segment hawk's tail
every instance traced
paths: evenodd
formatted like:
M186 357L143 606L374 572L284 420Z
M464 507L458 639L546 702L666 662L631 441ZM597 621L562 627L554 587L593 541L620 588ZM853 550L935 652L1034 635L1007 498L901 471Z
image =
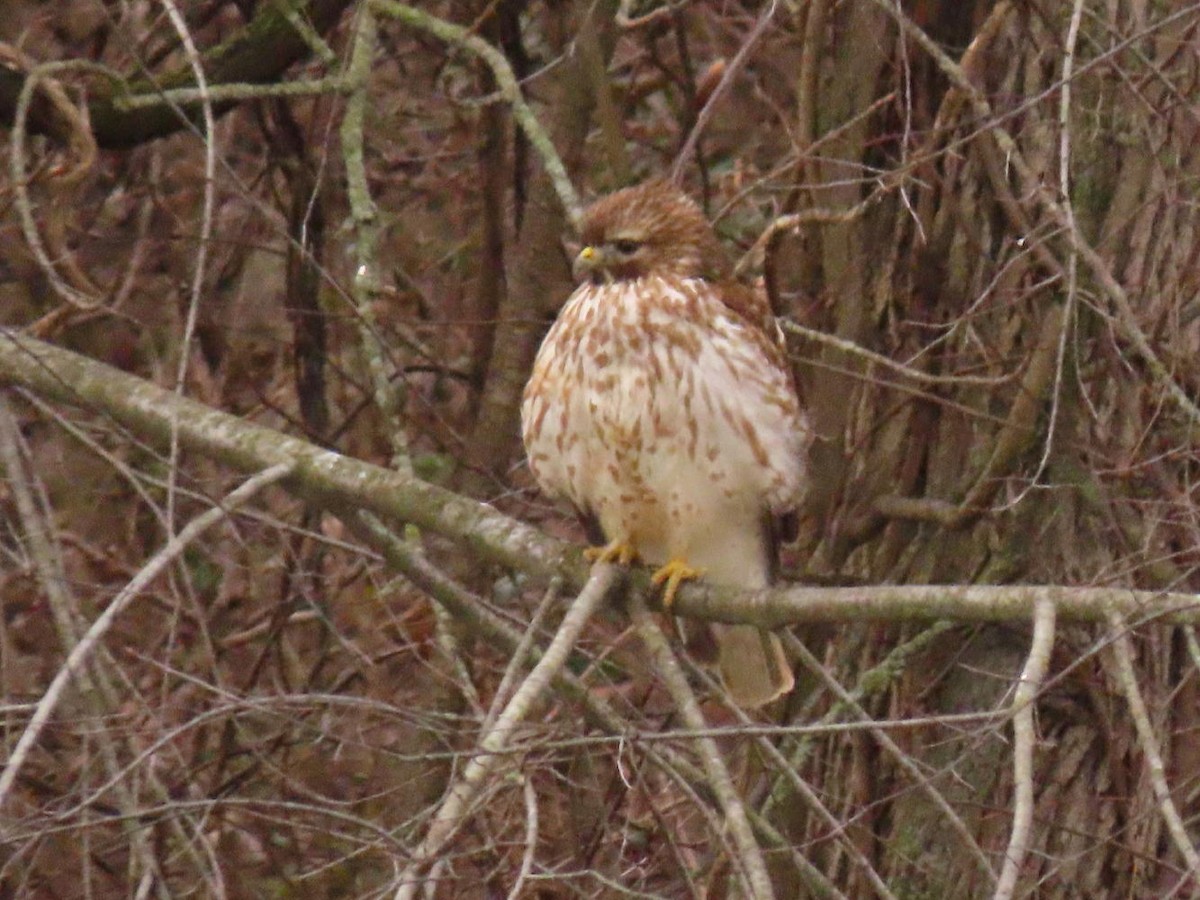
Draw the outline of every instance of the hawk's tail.
M762 706L791 691L794 685L794 678L778 636L771 632L749 625L713 625L713 632L719 647L718 663L721 676L734 701L742 708L753 709Z

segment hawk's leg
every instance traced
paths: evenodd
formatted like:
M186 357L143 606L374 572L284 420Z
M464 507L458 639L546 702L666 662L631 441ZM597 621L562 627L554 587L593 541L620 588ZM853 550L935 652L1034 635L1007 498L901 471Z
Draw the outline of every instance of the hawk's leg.
M665 584L662 601L664 609L670 610L674 602L676 592L683 581L700 578L706 570L691 567L683 559L674 558L654 572L651 578L652 584L657 585Z
M637 555L632 545L626 541L614 540L601 547L589 547L583 551L585 558L593 562L615 562L623 566L629 566L636 559Z

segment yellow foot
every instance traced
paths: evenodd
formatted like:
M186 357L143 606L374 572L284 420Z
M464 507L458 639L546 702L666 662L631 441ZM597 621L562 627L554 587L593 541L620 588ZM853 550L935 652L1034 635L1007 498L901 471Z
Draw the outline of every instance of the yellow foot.
M686 562L680 559L673 559L653 573L651 580L652 584L659 585L665 584L662 601L664 608L669 611L674 603L676 593L681 583L685 580L697 579L703 576L705 570L689 567Z
M632 545L626 542L615 540L602 547L590 547L584 550L584 557L593 562L615 562L623 566L627 566L633 563L637 555Z

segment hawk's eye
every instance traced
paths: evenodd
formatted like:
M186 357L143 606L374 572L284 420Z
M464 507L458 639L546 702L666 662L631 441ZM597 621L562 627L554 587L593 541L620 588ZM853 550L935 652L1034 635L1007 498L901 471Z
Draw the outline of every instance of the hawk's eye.
M636 253L640 246L639 242L628 239L620 239L613 242L614 248L621 254L627 256Z

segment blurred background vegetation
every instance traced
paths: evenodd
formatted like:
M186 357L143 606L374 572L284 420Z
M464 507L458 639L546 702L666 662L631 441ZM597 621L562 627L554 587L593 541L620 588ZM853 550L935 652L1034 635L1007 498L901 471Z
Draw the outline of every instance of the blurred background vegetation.
M582 198L671 170L696 132L681 173L749 278L762 278L788 329L798 379L817 426L813 490L785 564L790 579L836 585L1053 583L1197 591L1200 284L1197 208L1200 5L1132 0L681 1L485 0L378 6L371 31L365 1L8 0L0 9L0 104L7 175L0 179L0 321L247 419L446 486L574 541L578 526L537 494L520 458L516 403L539 339L570 288L570 216L480 43L502 55ZM507 654L440 617L424 591L388 570L323 513L277 490L199 540L122 615L80 686L60 705L0 811L0 897L386 897L454 769L471 748L505 668ZM798 687L768 735L812 793L797 790L748 735L721 738L749 801L778 832L764 844L780 896L991 897L1010 835L1014 791L1008 718L946 719L1005 709L1030 647L1030 626L944 624L797 628L819 665L798 663ZM699 786L650 751L676 718L616 611L587 632L577 669L623 717L625 732L605 735L569 699L550 697L443 860L429 897L736 897L728 849ZM7 757L73 641L168 538L240 479L223 465L14 386L5 392L22 463L0 481L0 711ZM1147 759L1161 754L1169 800L1188 826L1197 813L1200 648L1189 628L1138 623L1130 636L1155 747L1136 730L1109 629L1060 626L1037 707L1033 830L1015 897L1184 897L1200 889L1155 797ZM468 545L427 539L429 559L525 628L546 587L479 562ZM197 106L162 103L157 90L194 86L197 66L220 94L211 135ZM885 732L835 727L858 719L829 684L843 684ZM49 590L32 531L46 538L62 592ZM14 131L21 85L38 72L24 130ZM38 519L18 510L17 481L37 495ZM704 710L717 725L737 722L714 699Z

